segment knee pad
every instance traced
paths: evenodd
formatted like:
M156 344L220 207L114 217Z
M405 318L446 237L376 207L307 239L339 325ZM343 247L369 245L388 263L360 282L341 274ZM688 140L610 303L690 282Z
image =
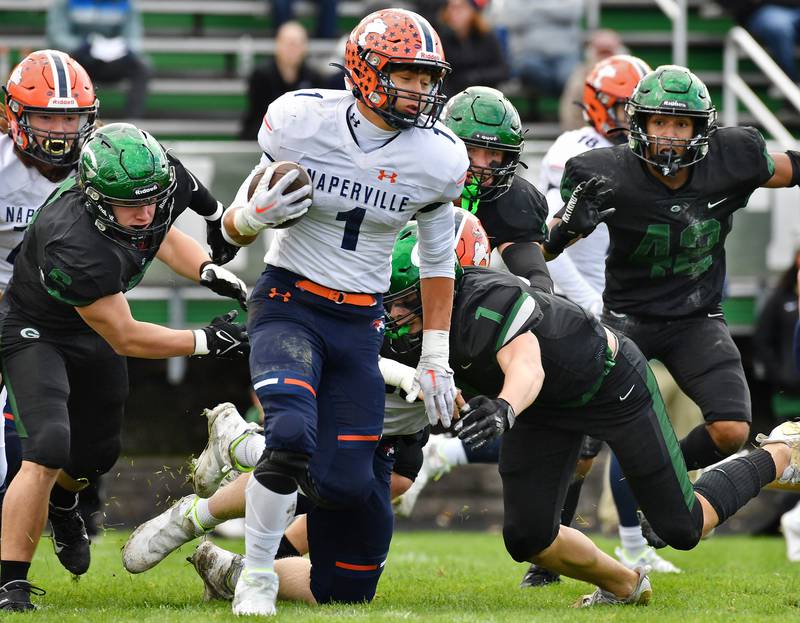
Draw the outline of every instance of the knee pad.
M505 546L510 556L517 562L524 562L529 561L534 557L549 547L557 537L560 524L556 524L555 529L551 528L549 532L541 530L538 534L534 534L531 526L523 526L519 527L515 526L505 525L503 529L503 535Z
M70 433L68 425L56 424L48 424L22 442L23 451L22 458L48 468L59 469L66 467L70 459Z
M121 440L119 436L115 436L100 440L74 448L71 454L69 462L63 471L76 479L83 478L94 480L97 476L107 473L115 464L121 451Z
M253 477L266 488L283 495L291 493L299 488L312 504L326 508L333 508L332 504L323 498L319 493L318 489L309 472L309 456L305 454L282 450L266 449L263 454L253 472Z

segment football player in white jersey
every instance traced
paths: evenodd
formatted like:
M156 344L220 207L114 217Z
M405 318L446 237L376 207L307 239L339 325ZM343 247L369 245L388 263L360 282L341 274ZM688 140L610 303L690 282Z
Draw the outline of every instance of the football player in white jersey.
M546 193L551 218L564 206L559 189L566 163L570 158L591 149L606 147L626 141L628 123L624 108L639 81L651 69L642 59L628 55L616 55L598 62L587 75L582 104L587 125L583 128L562 133L544 156L540 173L539 188ZM573 244L557 257L549 261L548 265L557 291L596 315L601 314L603 307L602 295L605 285L605 263L609 242L608 227L602 222L591 235ZM617 472L611 479L620 520L619 530L621 546L614 551L623 564L632 568L646 564L658 572L676 573L680 571L675 565L659 556L647 543L642 534L636 514L637 505L626 487L627 496L619 493L614 485L622 478ZM581 461L567 496L574 513L583 479L603 444L586 437L581 453ZM533 564L525 578L532 585L548 584L557 577Z
M234 613L274 614L279 582L273 568L276 550L295 505L298 485L317 506L308 516L311 553L310 592L315 602L371 600L390 544L392 520L388 482L391 466L372 464L382 429L384 390L377 364L384 322L380 294L388 289L391 253L397 232L415 215L420 227L419 256L426 324L414 390L422 389L429 418L449 425L455 391L449 360L448 332L453 293L453 201L461 195L469 160L463 143L437 121L445 99L441 91L442 78L449 71L438 35L423 17L402 9L385 9L366 16L350 34L345 54L346 91L321 90L290 92L270 104L259 137L263 166L282 159L297 162L309 171L313 188L305 187L283 194L298 173L290 172L269 188L272 168L267 168L250 201L245 200L249 177L223 219L228 241L246 245L261 231L304 216L289 228L279 229L265 259L267 266L252 294L248 328L253 343L250 363L252 383L265 411L266 449L247 487L246 541L247 567L237 583Z

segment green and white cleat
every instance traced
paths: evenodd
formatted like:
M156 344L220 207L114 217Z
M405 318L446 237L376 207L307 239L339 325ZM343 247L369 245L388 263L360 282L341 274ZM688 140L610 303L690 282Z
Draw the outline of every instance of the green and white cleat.
M209 439L205 448L198 458L193 462L192 477L195 493L201 497L209 499L219 487L232 482L240 473L250 471L252 467L241 466L236 461L233 452L238 444L250 435L258 434L261 429L257 424L246 422L231 403L222 403L211 409L204 409L203 414L208 420Z
M790 463L778 478L778 482L782 485L796 485L800 484L800 421L788 421L782 423L771 431L769 435L759 434L756 436L756 440L762 447L769 444L781 443L786 445L792 450Z
M184 497L174 503L171 507L152 519L142 524L131 534L122 551L124 568L131 573L140 573L151 569L177 548L208 531L197 520L195 508L199 498L193 494Z
M598 605L639 605L643 606L648 604L652 596L652 588L647 575L650 570L646 565L645 567L637 567L635 570L639 576L638 581L631 595L626 598L620 598L610 592L597 588L594 593L579 598L573 605L574 608L581 608L590 607Z
M247 615L273 616L277 613L275 605L279 587L279 578L273 570L253 571L244 568L236 584L232 607L233 614L238 616Z
M662 573L682 573L681 569L669 561L661 557L654 548L647 546L641 552L632 556L624 548L620 547L615 548L614 553L618 560L627 568L634 570L638 567L650 566L651 572Z
M244 559L242 555L233 553L217 546L210 541L206 540L199 546L188 560L193 566L205 584L204 599L206 601L217 599L231 601L234 596L235 588L244 565Z

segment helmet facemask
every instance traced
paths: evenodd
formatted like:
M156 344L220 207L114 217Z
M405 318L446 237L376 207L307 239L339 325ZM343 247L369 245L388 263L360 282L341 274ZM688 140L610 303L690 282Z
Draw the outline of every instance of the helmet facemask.
M475 147L502 152L502 161L493 161L487 166L482 166L471 163L468 172L468 178L462 193L462 200L466 200L466 205L461 206L474 214L477 210L480 200L487 201L495 200L507 192L510 188L520 160L521 152L521 146L508 146L479 141L471 139L462 139L468 147Z
M419 330L411 332L411 325L417 319L422 317L422 305L419 287L419 281L417 283L396 293L385 295L383 299L385 321L385 336L392 351L398 354L408 354L421 348L422 340L422 326L419 322ZM402 316L394 317L392 314L398 307L407 311Z

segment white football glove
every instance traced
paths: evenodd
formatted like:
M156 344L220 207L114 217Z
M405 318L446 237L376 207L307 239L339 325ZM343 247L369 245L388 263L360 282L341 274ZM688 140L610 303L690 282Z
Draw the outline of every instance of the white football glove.
M204 262L200 268L200 284L220 295L238 300L243 309L247 310L247 286L243 281L230 271L212 262Z
M431 425L436 425L439 420L446 429L450 427L455 398L457 391L455 386L453 372L448 363L449 355L449 331L424 330L423 334L422 351L411 388L406 398L407 402L411 403L417 398L418 392L422 391L427 416Z
M293 218L299 217L306 213L312 202L308 196L311 191L310 185L305 185L299 189L284 195L284 191L299 175L299 170L292 170L282 177L273 187L269 189L269 183L274 169L268 167L255 189L252 198L247 205L238 209L234 218L234 224L237 230L243 235L254 235L266 228L273 227Z

